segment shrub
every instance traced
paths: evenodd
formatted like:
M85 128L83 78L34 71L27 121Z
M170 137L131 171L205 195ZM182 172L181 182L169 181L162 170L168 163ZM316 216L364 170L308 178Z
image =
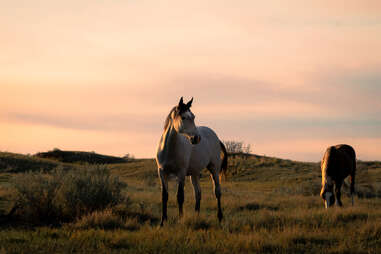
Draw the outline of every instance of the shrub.
M16 189L15 200L15 206L18 207L18 214L22 214L23 219L31 220L29 219L38 220L47 220L54 219L57 215L58 211L54 203L57 192L57 187L61 184L63 175L60 171L56 171L52 174L32 172L24 173L16 175L12 180L13 185Z
M62 211L65 217L74 218L98 210L102 210L107 207L114 206L124 200L121 191L124 185L119 179L118 177L112 176L107 168L102 166L94 166L92 167L86 167L85 169L69 171L65 176L57 192L57 200L56 204Z
M87 166L64 172L62 168L58 168L50 174L38 173L25 173L17 175L12 182L16 190L15 199L18 208L17 213L22 219L38 223L42 222L57 221L66 221L81 217L82 215L114 206L124 200L121 191L124 185L117 177L111 176L109 170L102 166Z

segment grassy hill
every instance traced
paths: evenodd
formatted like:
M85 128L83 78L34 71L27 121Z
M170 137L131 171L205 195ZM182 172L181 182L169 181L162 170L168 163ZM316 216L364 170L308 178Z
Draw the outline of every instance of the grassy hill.
M101 221L104 215L93 215L91 224L87 224L90 219L84 218L75 222L53 227L42 226L32 227L7 226L0 229L0 244L10 253L29 252L49 253L86 252L113 253L217 253L245 253L250 252L273 253L380 253L381 246L381 162L368 162L358 161L355 207L351 207L347 194L349 190L344 186L343 208L324 209L320 196L321 176L319 163L307 163L255 155L237 156L229 158L228 177L222 183L222 204L225 218L220 225L216 218L216 203L211 182L206 170L202 171L201 185L202 191L201 212L199 216L194 215L194 201L192 185L187 181L185 189L184 219L177 219L176 188L175 180L170 181L170 188L168 208L169 222L162 228L158 228L161 208L160 186L157 175L156 162L152 159L137 159L127 163L115 163L106 165L112 173L126 183L124 191L129 197L129 213L141 216L123 218L123 226L106 226L111 224ZM0 214L10 210L9 198L12 190L8 182L16 174L30 170L43 170L48 171L57 166L81 168L81 162L67 163L16 154L0 153ZM140 219L144 215L151 220Z
M98 164L102 164L121 163L128 162L124 158L118 157L99 154L93 152L71 151L63 151L58 149L54 149L54 150L46 152L41 152L36 154L35 157L48 159L55 160L60 162L73 163L81 163Z
M28 171L49 171L61 165L69 166L68 165L52 160L48 159L44 159L32 156L23 155L19 154L4 152L0 152L0 173L18 173Z

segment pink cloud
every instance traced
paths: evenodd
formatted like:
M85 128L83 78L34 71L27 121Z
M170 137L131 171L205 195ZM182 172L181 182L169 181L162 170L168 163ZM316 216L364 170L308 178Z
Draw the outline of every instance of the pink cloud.
M380 104L379 71L381 64L380 1L336 1L328 4L320 1L268 1L264 2L208 1L177 2L133 1L102 2L69 0L64 3L55 1L24 2L10 1L4 2L0 19L2 37L0 48L0 80L1 86L0 111L2 149L17 149L24 151L52 148L45 145L72 147L94 150L100 149L106 153L122 153L126 150L140 156L153 156L165 116L180 96L195 97L194 110L198 123L212 126L222 138L240 139L264 146L258 152L294 158L318 159L322 146L341 141L358 142L363 158L380 158L379 127ZM293 148L288 145L291 139L296 144Z

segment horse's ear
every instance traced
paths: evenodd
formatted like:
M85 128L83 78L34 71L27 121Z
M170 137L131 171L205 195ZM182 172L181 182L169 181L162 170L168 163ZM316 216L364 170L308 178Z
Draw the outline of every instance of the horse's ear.
M178 105L180 107L184 105L183 101L183 97L181 97Z
M188 109L192 106L193 98L192 96L192 98L186 105L186 106Z

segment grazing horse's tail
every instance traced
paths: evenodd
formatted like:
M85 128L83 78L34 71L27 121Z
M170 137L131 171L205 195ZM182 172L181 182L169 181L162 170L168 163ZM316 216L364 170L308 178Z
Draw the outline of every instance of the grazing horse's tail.
M228 154L226 150L225 145L220 141L221 150L223 154L221 167L220 174L220 180L222 175L225 180L226 178L226 174L228 163Z
M353 162L353 168L351 173L350 174L350 191L352 202L352 206L354 205L354 201L355 187L355 183L356 167L356 154L353 148L352 147L353 152L352 156Z

